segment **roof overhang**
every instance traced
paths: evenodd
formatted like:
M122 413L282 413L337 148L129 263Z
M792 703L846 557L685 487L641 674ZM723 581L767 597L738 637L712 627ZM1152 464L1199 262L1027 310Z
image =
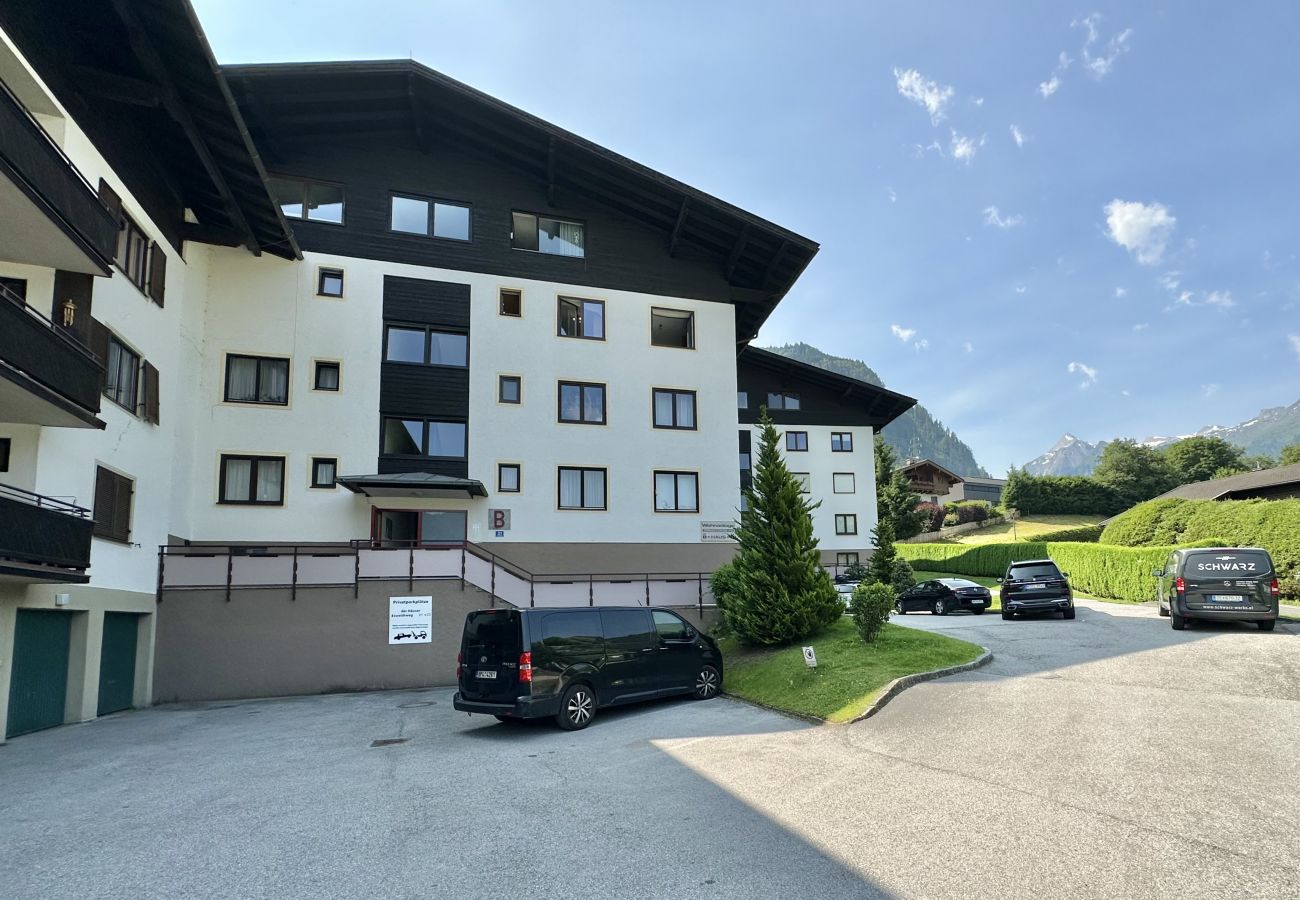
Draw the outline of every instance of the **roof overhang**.
M737 360L785 375L789 375L839 392L841 403L859 405L871 417L875 428L882 428L916 405L916 399L861 380L842 375L832 371L805 363L760 347L747 346L740 349Z
M899 471L907 473L913 470L928 466L933 468L950 480L953 484L962 483L966 480L961 476L932 460L928 459L920 459L899 466Z
M374 498L443 498L447 499L487 497L489 493L479 480L428 473L418 473L382 474L338 477L337 483L355 493Z

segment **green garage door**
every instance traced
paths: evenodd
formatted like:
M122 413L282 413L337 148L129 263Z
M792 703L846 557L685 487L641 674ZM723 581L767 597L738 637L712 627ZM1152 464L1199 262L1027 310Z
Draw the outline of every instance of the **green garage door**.
M64 722L69 654L71 614L57 611L18 609L15 629L6 738L60 725Z
M97 714L101 716L132 707L136 661L137 633L138 616L132 614L108 612L104 618Z

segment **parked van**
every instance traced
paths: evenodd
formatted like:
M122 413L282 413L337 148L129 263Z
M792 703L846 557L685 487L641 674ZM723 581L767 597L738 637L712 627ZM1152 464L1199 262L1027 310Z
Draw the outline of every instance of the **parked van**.
M1227 621L1254 621L1262 631L1273 631L1279 614L1279 584L1269 552L1261 548L1199 548L1176 550L1170 553L1163 568L1152 573L1158 580L1159 614L1170 618L1174 630L1184 630L1192 619Z
M723 663L716 642L671 610L626 607L529 608L500 608L476 610L466 616L457 669L458 692L452 700L455 710L489 714L505 720L553 716L562 729L575 730L589 725L598 708L673 695L692 695L699 699L713 698L722 686Z

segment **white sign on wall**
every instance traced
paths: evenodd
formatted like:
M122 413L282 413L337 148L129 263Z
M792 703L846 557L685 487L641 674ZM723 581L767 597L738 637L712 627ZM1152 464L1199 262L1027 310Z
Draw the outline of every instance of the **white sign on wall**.
M734 542L734 533L735 523L731 521L721 520L701 520L700 525L701 533L700 538L701 542Z
M431 596L408 596L404 597L390 597L389 624L389 644L401 644L430 643L432 639L432 621L433 613Z

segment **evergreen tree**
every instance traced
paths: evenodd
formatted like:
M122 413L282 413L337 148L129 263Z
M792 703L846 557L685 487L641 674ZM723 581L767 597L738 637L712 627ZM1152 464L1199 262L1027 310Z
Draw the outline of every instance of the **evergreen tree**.
M886 519L881 519L872 531L874 549L866 567L867 571L865 579L868 583L892 584L897 566L897 554L894 544L894 535L891 523Z
M913 491L910 481L895 465L896 458L893 449L877 434L874 445L878 521L889 523L895 539L904 539L914 536L922 531L927 517L924 511L918 509L919 498Z
M1280 461L1282 465L1288 465L1300 463L1300 443L1296 443L1283 447L1280 452Z
M722 609L727 626L746 643L760 645L784 644L810 636L837 621L844 609L827 571L823 568L810 514L817 505L806 502L799 482L792 476L778 448L780 435L763 407L761 412L759 449L754 464L752 490L746 492L747 508L743 510L735 536L740 548L734 562L736 587Z

